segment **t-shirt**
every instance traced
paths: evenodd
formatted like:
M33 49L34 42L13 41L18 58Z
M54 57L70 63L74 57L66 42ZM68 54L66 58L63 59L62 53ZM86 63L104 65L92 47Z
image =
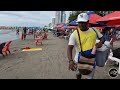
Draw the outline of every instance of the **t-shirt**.
M79 48L78 50L79 46L79 43L77 41L74 33L73 32L70 36L68 45L73 45L75 48L76 52L74 60L77 62L78 60ZM98 36L100 39L103 35L99 32L97 31ZM82 31L85 32L89 33L91 29L92 30L94 30L89 28L87 31Z

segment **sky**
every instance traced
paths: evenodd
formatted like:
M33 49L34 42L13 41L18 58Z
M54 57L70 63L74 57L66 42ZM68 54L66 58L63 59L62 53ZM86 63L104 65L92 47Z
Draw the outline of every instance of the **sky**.
M0 11L0 26L36 26L40 27L38 26L42 27L46 25L47 25L52 22L52 18L55 17L55 11ZM69 14L70 11L65 11L66 15L66 21L68 20Z

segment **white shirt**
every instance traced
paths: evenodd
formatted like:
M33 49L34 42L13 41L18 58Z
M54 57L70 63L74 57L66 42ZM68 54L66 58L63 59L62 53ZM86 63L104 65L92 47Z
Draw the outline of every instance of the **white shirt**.
M74 33L73 32L70 36L68 45L73 45L75 47L76 53L74 59L76 63L78 60L79 48L78 50L79 46L78 47L79 43L77 41ZM96 31L98 35L98 36L100 39L103 35L99 32ZM89 28L87 31L83 31L87 33L88 32L89 34L90 30L94 30Z

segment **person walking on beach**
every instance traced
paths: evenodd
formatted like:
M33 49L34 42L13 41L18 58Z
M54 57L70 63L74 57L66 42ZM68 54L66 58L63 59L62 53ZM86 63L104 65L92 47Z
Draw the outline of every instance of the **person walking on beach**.
M19 29L16 30L16 35L19 35Z
M75 30L74 31L70 36L67 50L67 54L69 61L69 70L76 71L76 78L78 79L82 79L82 75L83 77L84 75L85 79L93 79L94 73L95 73L95 69L96 65L95 61L94 57L95 59L95 54L91 54L92 51L95 46L97 47L95 48L97 48L101 47L105 40L104 40L103 36L99 31L99 30L91 28L88 27L89 19L87 14L86 13L82 13L78 15L77 20L78 24L78 28L79 29ZM93 58L94 60L92 64L93 65L89 65L90 67L92 66L92 71L88 74L86 74L86 75L82 73L87 72L85 69L83 69L83 71L81 71L82 69L82 67L81 68L79 67L78 69L78 65L81 66L79 65L83 66L83 68L85 68L88 64L87 62L83 62L82 64L82 58L81 60L82 56L84 58L86 58L86 60L90 58L91 59ZM76 52L74 59L73 58L72 56L74 55L72 55L73 49L75 46ZM96 43L96 39L99 38L100 42L98 43Z
M25 26L23 29L24 37L24 41L26 39L27 29Z

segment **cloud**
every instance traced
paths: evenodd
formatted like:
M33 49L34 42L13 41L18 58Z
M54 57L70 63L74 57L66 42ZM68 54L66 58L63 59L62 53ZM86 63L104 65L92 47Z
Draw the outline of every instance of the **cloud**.
M55 11L0 11L0 27L1 25L12 26L42 26L47 25L52 21L52 17L55 17ZM70 11L66 11L66 15L67 13L66 17L68 16L68 12Z

